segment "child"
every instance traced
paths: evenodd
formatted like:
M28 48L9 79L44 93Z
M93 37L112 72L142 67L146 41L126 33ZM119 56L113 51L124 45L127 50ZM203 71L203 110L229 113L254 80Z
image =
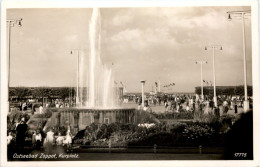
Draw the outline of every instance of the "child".
M36 144L36 131L34 129L32 136L32 147L35 148Z
M64 140L64 144L68 145L67 146L67 152L71 150L72 136L70 132L70 130L67 131L66 140Z
M37 130L37 132L35 136L36 145L36 149L39 149L41 146L42 140L42 136L39 130Z
M63 144L64 140L63 136L62 138L60 131L58 134L58 136L56 140L56 144L59 146L61 146Z

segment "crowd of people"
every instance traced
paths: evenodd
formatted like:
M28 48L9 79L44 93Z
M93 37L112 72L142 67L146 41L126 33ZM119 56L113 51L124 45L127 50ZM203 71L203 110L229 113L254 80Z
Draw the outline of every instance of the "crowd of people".
M199 112L203 114L213 114L219 117L220 113L227 114L231 109L233 113L238 113L238 108L243 106L243 97L222 96L218 96L217 106L214 104L213 97L205 96L202 98L198 95L192 95L185 94L181 95L177 95L157 96L153 95L145 97L144 102L144 107L142 107L142 96L137 96L132 99L138 105L138 109L144 110L152 113L152 106L163 106L165 113L170 112L193 112L191 113ZM72 140L72 136L69 128L67 128L66 136L62 136L60 131L56 137L54 134L54 130L50 127L46 133L39 129L33 131L31 138L31 145L33 149L40 149L44 148L48 151L53 145L60 146L66 146L67 150L71 149ZM15 131L8 131L7 142L9 149L16 148L21 151L25 146L25 142L26 134L28 130L28 126L26 123L23 117L15 126ZM39 107L39 113L42 114L44 113L44 107L55 107L57 108L70 107L70 104L59 100L56 100L51 103L47 103L45 106L41 105ZM34 105L31 103L22 101L19 104L20 111L24 111L28 108L26 107L32 105L32 116L35 111Z
M159 106L164 105L165 109L165 112L194 112L198 111L204 114L208 114L210 113L214 114L219 115L220 111L221 110L223 114L228 114L226 113L230 110L234 110L234 113L238 113L238 109L239 107L243 107L243 97L222 96L218 96L217 99L217 105L214 105L213 97L207 96L206 95L203 99L198 95L187 95L183 94L185 95L170 95L162 97L158 97L153 95L149 96L145 96L144 103L144 107L142 108L142 97L140 96L134 97L133 100L137 105L138 103L138 109L144 109L142 110L148 111L152 111L151 107L154 106ZM252 101L250 98L247 100Z
M59 131L57 136L55 136L54 129L50 128L45 132L42 131L44 130L38 129L32 131L31 140L26 140L26 135L28 138L28 130L29 132L28 126L24 120L24 118L22 118L20 122L16 125L16 127L15 131L10 131L8 132L7 141L7 147L9 152L13 152L14 150L18 152L22 152L26 149L40 150L44 149L47 152L51 152L52 148L56 146L61 147L63 147L69 153L72 149L72 139L73 137L70 131L70 130L69 126L67 129L66 136L62 136L62 135L61 131L60 133Z

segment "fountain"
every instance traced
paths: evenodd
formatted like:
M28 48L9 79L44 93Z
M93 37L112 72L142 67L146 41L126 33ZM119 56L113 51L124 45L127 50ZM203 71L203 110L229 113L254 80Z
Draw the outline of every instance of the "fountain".
M114 80L111 69L103 64L100 57L101 55L100 51L101 49L101 21L100 12L98 8L94 8L92 14L89 26L90 52L88 57L84 55L80 57L79 74L79 101L80 105L75 108L65 108L57 109L58 111L52 115L47 124L47 126L54 126L58 127L65 126L70 126L72 131L72 132L76 133L92 123L102 124L105 123L112 123L116 122L121 123L138 123L142 122L142 118L151 116L146 114L148 113L138 111L134 108L123 108L118 105L117 101L119 100L118 89L114 84Z
M117 107L116 103L116 99L118 99L118 95L116 92L116 88L114 85L114 79L112 75L112 70L107 66L103 64L100 57L101 57L101 19L100 12L98 8L94 8L92 14L89 26L89 40L90 52L88 56L83 55L80 60L80 70L79 89L80 87L79 94L79 98L80 106L86 108L112 108ZM88 89L82 89L86 87Z

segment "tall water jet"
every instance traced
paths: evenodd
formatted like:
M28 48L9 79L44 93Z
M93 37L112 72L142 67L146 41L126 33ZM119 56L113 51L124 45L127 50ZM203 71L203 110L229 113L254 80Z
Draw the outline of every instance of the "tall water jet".
M101 58L101 20L100 13L99 9L95 8L92 13L92 15L89 26L89 35L90 51L88 55L84 55L84 52L78 53L79 59L79 80L78 84L79 88L79 101L78 108L62 108L56 109L59 111L54 113L46 124L44 128L51 127L56 127L69 126L73 134L75 134L80 130L85 129L87 125L94 123L102 124L113 123L117 122L120 123L143 123L149 119L149 122L158 122L157 118L153 118L144 111L139 111L134 108L122 108L117 105L117 100L119 100L119 89L114 84L114 80L113 76L112 69L102 63ZM30 120L31 122L35 122L34 120Z
M82 102L84 107L93 108L109 108L116 107L115 98L116 98L114 85L114 81L111 68L110 68L102 63L101 58L101 20L100 11L98 8L94 8L92 14L91 19L89 25L89 46L90 51L87 59L83 54L80 59L80 88L80 103L82 107ZM84 87L88 89L84 90Z

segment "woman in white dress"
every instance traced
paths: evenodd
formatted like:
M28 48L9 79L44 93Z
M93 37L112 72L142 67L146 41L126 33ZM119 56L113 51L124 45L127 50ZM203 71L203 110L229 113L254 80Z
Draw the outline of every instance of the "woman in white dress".
M44 141L44 145L45 147L52 146L54 143L54 133L50 127L50 130L46 133L46 137Z

